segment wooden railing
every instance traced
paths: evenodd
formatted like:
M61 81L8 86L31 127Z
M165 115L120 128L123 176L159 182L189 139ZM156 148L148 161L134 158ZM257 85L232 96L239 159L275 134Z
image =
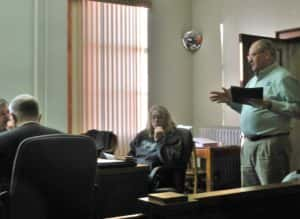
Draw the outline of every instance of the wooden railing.
M292 212L299 208L300 198L300 182L296 183L287 183L267 185L223 190L201 193L189 195L189 201L185 202L169 204L162 204L149 201L148 197L140 198L141 207L140 211L150 219L153 218L182 218L186 219L199 218L229 219L252 218L285 218Z

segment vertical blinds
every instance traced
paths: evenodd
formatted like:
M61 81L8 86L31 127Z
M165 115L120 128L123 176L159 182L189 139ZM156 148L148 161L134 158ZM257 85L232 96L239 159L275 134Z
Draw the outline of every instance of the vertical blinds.
M148 9L143 7L137 7L84 0L82 6L82 107L82 132L90 129L109 130L117 133L119 144L119 154L127 154L129 141L133 138L136 133L146 126L148 102L148 62L147 53L148 43L147 23Z
M147 8L151 7L151 0L91 0L89 1L94 1L110 3L122 4L134 6L149 7Z

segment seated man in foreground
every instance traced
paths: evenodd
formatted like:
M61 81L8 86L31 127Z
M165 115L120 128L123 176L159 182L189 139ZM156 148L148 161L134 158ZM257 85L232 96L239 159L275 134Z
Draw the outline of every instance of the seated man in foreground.
M170 114L166 108L158 105L153 105L149 111L148 124L146 129L137 134L133 141L129 144L131 148L129 154L135 158L138 164L147 164L152 169L158 166L163 166L165 171L163 173L159 178L159 185L149 185L155 188L158 187L174 187L179 192L183 192L184 188L184 181L187 164L189 160L193 144L192 134L188 130L178 129L172 119Z
M11 130L4 132L0 134L0 191L8 188L13 165L14 158L19 144L20 142L29 137L42 135L49 134L53 134L60 133L58 130L52 129L41 125L40 122L41 114L40 116L38 101L33 97L29 95L19 95L13 99L9 105L9 109L13 119L16 127Z

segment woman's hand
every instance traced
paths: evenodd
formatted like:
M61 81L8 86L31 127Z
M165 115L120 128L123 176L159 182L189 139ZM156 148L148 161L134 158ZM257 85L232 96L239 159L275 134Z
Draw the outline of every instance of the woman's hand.
M155 141L159 141L165 134L165 133L164 129L160 126L158 126L154 128L154 139Z

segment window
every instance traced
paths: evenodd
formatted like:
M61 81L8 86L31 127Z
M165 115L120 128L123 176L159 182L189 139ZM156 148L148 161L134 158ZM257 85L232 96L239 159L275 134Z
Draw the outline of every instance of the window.
M75 133L81 133L90 129L109 130L117 134L119 143L119 149L118 153L123 155L127 153L129 142L133 138L135 134L146 126L148 105L148 9L144 7L140 7L118 4L87 0L78 1L74 0L69 7L69 29L70 33L69 38L69 113L69 131Z

